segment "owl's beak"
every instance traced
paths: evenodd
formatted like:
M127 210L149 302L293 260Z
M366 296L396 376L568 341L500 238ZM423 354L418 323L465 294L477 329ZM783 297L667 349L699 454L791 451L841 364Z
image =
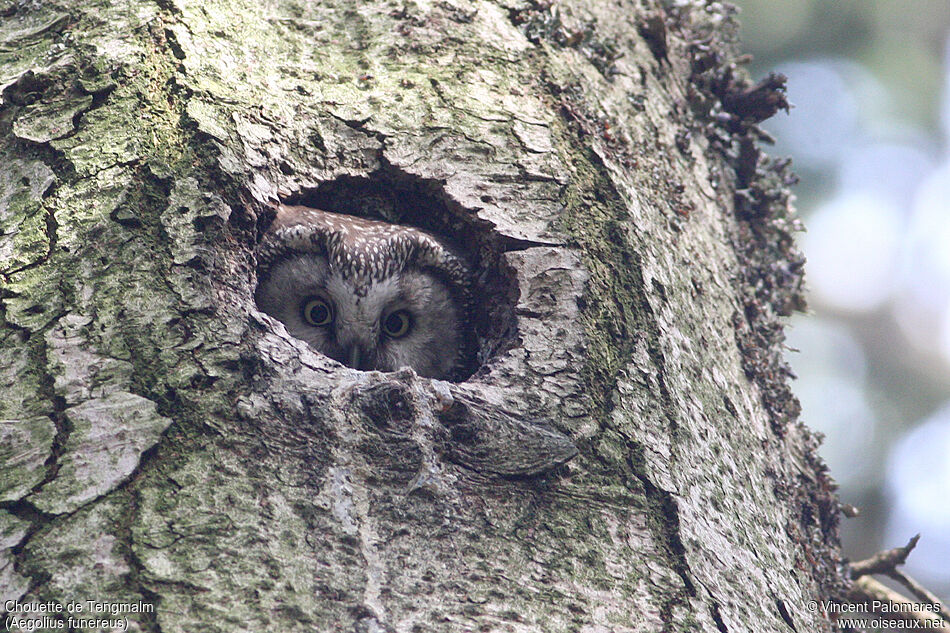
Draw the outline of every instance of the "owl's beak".
M361 354L361 349L359 345L353 345L350 350L347 364L349 367L358 369L360 368Z
M364 348L359 343L353 345L349 348L347 359L348 359L347 366L364 371L373 369L372 364L373 362L371 354L366 352Z

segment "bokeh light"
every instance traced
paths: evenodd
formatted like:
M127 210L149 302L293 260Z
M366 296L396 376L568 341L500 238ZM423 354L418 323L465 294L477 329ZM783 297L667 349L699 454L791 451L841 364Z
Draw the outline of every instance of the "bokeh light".
M808 223L809 231L801 242L808 259L808 279L815 299L825 305L842 310L869 311L878 308L892 296L898 278L896 266L898 259L902 226L899 208L882 197L860 189L845 192L814 210Z
M888 489L896 503L888 522L886 537L896 543L901 543L916 532L924 535L915 552L918 568L925 570L925 576L939 577L947 572L947 553L950 549L950 503L947 498L950 487L950 406L946 406L905 435L892 452L887 469Z

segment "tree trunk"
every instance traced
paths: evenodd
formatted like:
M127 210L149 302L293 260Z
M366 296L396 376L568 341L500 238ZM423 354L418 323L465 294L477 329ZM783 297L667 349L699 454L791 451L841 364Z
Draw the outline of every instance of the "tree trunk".
M197 631L819 631L831 627L809 602L840 595L837 502L811 433L800 424L781 354L782 316L801 306L801 258L794 248L785 167L759 154L757 122L784 105L779 77L752 87L737 66L733 18L721 3L497 0L391 1L89 0L2 5L0 161L0 594L8 628L96 630ZM462 242L478 265L480 370L461 384L346 368L308 348L255 308L255 246L277 200L426 227Z

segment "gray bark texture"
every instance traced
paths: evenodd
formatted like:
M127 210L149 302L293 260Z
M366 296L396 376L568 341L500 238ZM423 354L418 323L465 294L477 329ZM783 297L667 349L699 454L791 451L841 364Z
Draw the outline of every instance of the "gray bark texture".
M0 26L0 608L9 630L255 631L770 632L831 630L808 602L842 595L837 502L811 433L800 423L782 354L782 317L803 306L786 167L760 153L757 123L785 105L780 77L753 86L740 66L732 9L720 2L629 0L133 0L1 1ZM480 369L461 383L349 369L313 351L255 308L255 248L279 201L419 225L453 238L470 252L478 271Z

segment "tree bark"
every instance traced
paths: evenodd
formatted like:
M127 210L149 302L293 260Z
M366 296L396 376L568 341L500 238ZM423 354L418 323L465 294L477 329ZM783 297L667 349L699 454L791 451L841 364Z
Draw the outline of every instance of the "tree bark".
M43 630L63 630L69 617L107 619L93 631L819 631L831 626L810 603L842 595L835 497L811 433L800 423L781 354L783 315L803 306L786 167L760 154L757 122L784 105L780 77L752 86L740 69L730 8L719 3L497 0L399 1L88 0L81 3L3 3L0 134L0 596L10 630L31 618ZM345 368L311 350L254 307L255 246L278 200L424 226L460 240L478 264L480 370L462 384Z

